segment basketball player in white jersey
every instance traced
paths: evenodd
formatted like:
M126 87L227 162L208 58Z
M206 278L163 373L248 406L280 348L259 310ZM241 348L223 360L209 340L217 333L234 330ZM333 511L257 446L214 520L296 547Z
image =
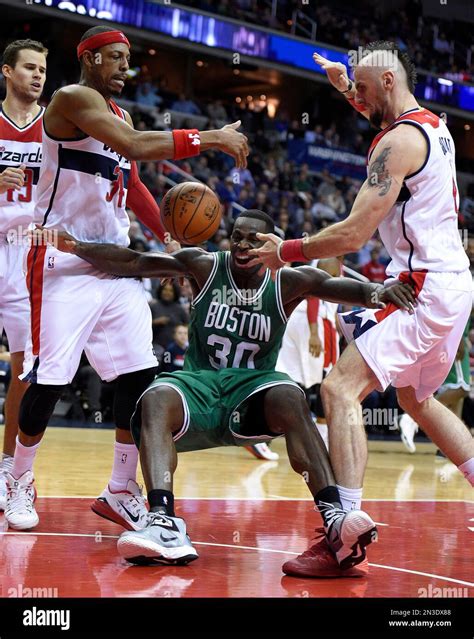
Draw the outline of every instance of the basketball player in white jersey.
M92 506L94 512L129 529L140 529L148 511L135 478L139 454L130 435L130 421L137 399L154 378L157 362L153 352L151 314L142 284L138 279L110 277L96 270L79 258L61 253L52 246L36 245L29 250L27 278L30 294L32 332L26 351L23 378L31 383L22 401L18 436L12 472L7 477L8 494L5 514L10 527L19 530L35 527L39 519L34 507L34 478L32 470L35 455L55 405L65 387L73 379L84 349L91 364L104 380L117 380L114 404L116 436L113 470L109 484ZM138 132L133 129L130 115L117 106L111 98L120 96L129 69L130 43L121 31L99 26L88 30L79 43L77 53L81 66L81 83L62 88L55 93L44 114L43 155L34 220L46 228L67 231L83 240L128 245L129 220L125 208L128 189L135 192L133 207L138 217L151 196L138 179L134 160L182 159L208 149L218 149L235 157L237 167L245 167L248 150L246 137L237 131L240 121L216 131L178 130L171 132Z
M386 389L390 383L396 388L399 403L474 486L474 440L460 420L432 396L449 373L472 306L472 282L468 259L462 245L457 226L458 195L456 182L454 142L444 121L418 104L413 94L416 74L410 59L391 42L376 42L369 46L354 70L355 85L350 81L343 65L334 64L316 55L315 59L327 71L329 79L373 125L382 129L371 145L368 157L368 177L358 193L348 218L311 237L283 242L275 236L267 236L265 245L252 253L267 267L278 270L285 262L307 260L357 251L366 244L377 228L391 259L387 268L388 284L397 280L411 283L419 300L413 313L401 313L390 307L381 312L356 311L342 318L341 325L346 335L354 338L322 385L323 400L329 427L330 455L344 508L360 508L367 447L360 402L374 389ZM306 563L318 574L318 553L296 559L295 572ZM361 534L372 524L369 516L360 523ZM365 554L364 545L372 539L366 537L354 552Z
M26 383L19 380L30 323L29 301L23 264L27 240L26 234L29 226L33 221L35 195L41 159L42 119L44 108L38 105L46 77L46 58L48 51L40 42L28 39L14 41L7 46L2 57L2 72L6 81L6 96L0 108L0 330L5 329L9 344L11 372L11 380L5 402L5 427L2 460L0 464L0 510L4 510L6 503L6 472L11 471L18 427L18 417L20 402L27 387Z
M285 372L304 389L312 412L316 418L316 425L324 442L328 449L328 431L323 407L320 394L320 386L324 378L331 370L339 357L339 336L336 323L338 304L316 298L310 298L300 303L290 317L284 336L276 366L277 371ZM340 277L344 274L342 268L343 256L336 258L329 258L321 260L312 260L311 266L323 270L334 277ZM316 397L316 401L310 400L311 396Z

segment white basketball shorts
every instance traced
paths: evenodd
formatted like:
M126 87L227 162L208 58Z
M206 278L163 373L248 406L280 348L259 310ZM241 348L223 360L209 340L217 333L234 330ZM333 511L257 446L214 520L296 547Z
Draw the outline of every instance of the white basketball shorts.
M8 243L4 238L0 243L0 334L5 329L11 353L21 352L25 350L30 328L30 307L23 263L27 247L22 244Z
M307 389L314 385L322 382L323 374L324 355L322 352L319 357L313 357L309 350L310 331L307 316L307 304L306 300L298 305L289 318L278 357L275 369L288 375L295 381ZM324 341L324 331L322 319L318 316L318 331L320 339Z
M416 398L420 402L435 393L445 380L451 367L472 308L473 292L472 277L469 271L457 273L440 273L420 272L400 274L399 279L404 282L414 281L418 303L413 315L390 304L383 310L365 309L339 314L338 319L342 332L348 341L354 340L360 353L379 381L379 390L385 390L390 384L397 388L410 386L416 390Z
M27 258L27 283L30 295L31 311L31 331L26 350L22 379L35 383L59 385L71 382L77 370L83 349L90 363L104 381L110 381L122 374L153 367L157 365L152 346L152 325L151 314L142 282L132 278L119 278L97 271L85 261L73 255L62 253L53 247L38 246L30 248Z

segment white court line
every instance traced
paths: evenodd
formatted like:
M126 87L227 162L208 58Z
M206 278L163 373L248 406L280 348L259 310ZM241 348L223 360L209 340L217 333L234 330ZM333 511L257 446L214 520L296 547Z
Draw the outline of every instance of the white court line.
M457 579L434 574L391 566L369 563L369 566L379 568L423 576L459 584L474 588L474 583L469 582ZM198 545L237 549L280 554L289 554L297 556L299 553L291 551L248 546L244 546L232 544L224 544L209 542L195 542L194 540L193 544ZM0 531L0 535L23 535L73 537L85 537L96 538L95 534L66 533L26 532L4 532ZM118 539L119 536L101 534L101 538Z
M287 497L276 495L269 495L265 497L238 497L234 496L220 497L208 497L186 496L179 496L175 498L178 500L198 500L209 501L213 500L220 501L273 501L277 500L286 501L305 501L312 502L313 498L301 498ZM454 499L399 499L391 498L387 499L369 498L363 500L363 502L394 502L403 503L408 502L431 503L459 503L474 504L474 500ZM37 499L96 499L97 495L43 495L39 494Z

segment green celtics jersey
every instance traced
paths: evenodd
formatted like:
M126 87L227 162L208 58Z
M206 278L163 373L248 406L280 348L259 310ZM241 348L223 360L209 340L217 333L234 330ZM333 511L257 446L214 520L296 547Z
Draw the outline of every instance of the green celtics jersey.
M193 371L208 369L241 368L245 369L274 370L287 320L281 298L281 269L277 274L276 282L272 280L268 269L258 290L243 290L238 288L231 273L231 259L230 252L213 253L214 264L210 275L203 288L192 302L189 330L189 347L185 357L184 370Z

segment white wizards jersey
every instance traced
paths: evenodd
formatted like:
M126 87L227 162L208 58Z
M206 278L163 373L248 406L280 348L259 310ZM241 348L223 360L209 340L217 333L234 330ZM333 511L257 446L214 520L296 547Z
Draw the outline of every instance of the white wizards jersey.
M12 167L17 169L21 164L25 165L25 178L24 185L20 190L10 189L0 195L0 233L4 234L25 232L33 221L36 192L42 157L42 119L45 108L41 108L37 116L27 125L23 127L18 126L0 109L0 172Z
M368 163L375 158L374 150L380 139L395 127L406 123L419 129L424 135L428 144L428 153L425 163L417 172L405 178L398 200L378 227L381 239L391 258L387 271L387 277L397 277L401 272L426 270L430 272L461 272L469 268L469 261L463 247L458 228L458 210L459 200L456 179L454 142L448 129L443 120L426 109L417 107L403 114L374 138L368 153Z
M35 222L47 228L53 228L66 231L81 241L111 243L125 245L129 243L128 233L130 222L125 209L128 182L131 166L130 161L100 141L89 136L73 140L64 140L51 138L44 127L43 136L43 162L40 173L35 211ZM111 101L109 102L118 117L125 119L123 112Z

